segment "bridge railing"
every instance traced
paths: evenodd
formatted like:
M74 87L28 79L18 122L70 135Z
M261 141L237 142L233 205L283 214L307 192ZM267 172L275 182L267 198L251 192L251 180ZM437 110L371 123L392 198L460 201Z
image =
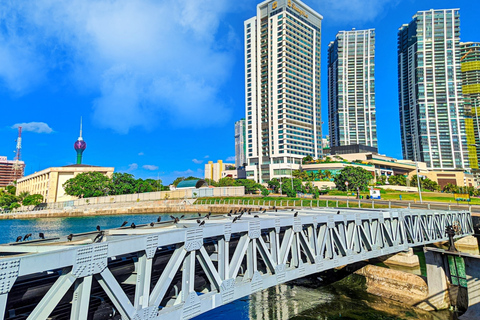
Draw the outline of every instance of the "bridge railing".
M59 317L74 319L100 318L102 312L110 312L111 317L119 316L123 319L188 319L234 300L278 284L336 267L405 250L411 247L447 240L444 230L447 225L458 225L458 236L469 235L473 231L470 213L466 211L454 212L398 209L374 210L336 208L332 209L273 210L233 216L202 218L199 224L196 220L181 220L175 224L170 222L149 226L107 230L102 233L88 233L65 238L1 246L0 251L9 255L0 259L0 313L6 319L23 314L25 319L43 319Z

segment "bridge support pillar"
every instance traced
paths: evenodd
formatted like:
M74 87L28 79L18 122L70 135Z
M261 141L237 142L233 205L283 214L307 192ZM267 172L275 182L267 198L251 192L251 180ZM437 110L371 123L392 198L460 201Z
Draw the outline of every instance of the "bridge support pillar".
M467 279L468 305L468 310L458 319L465 320L471 320L478 319L478 315L480 315L480 259L474 258L464 257L466 275Z
M425 258L427 273L428 295L427 303L419 305L422 309L431 310L440 310L449 308L450 304L447 282L444 265L444 258L442 254L431 251L425 251Z

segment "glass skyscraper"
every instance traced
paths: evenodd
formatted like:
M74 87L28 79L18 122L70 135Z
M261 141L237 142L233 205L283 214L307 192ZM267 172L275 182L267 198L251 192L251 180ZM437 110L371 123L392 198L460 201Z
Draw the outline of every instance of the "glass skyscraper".
M464 108L461 87L460 52L460 20L459 9L418 11L411 22L402 26L398 32L398 66L399 108L403 157L410 160L416 160L425 162L429 168L442 169L461 169L470 168L467 146L467 139L465 123L466 114Z
M320 156L322 151L320 77L321 16L300 1L285 0L265 1L257 5L257 15L245 21L245 76L246 98L247 159L248 165L246 169L247 177L262 182L269 180L274 177L290 176L291 170L299 167L302 158L308 155L315 157Z
M460 59L462 75L462 91L464 99L464 108L468 116L466 120L466 127L467 139L470 163L472 169L478 169L478 159L480 156L480 138L479 134L480 126L480 43L476 42L469 42L465 43L460 43Z
M375 29L357 30L341 31L336 35L336 39L329 44L328 57L328 83L329 123L330 143L332 147L359 144L377 147L376 114L375 109L375 79L374 75L375 63Z
M235 165L238 170L238 167L243 167L246 162L246 132L245 119L242 119L235 122Z

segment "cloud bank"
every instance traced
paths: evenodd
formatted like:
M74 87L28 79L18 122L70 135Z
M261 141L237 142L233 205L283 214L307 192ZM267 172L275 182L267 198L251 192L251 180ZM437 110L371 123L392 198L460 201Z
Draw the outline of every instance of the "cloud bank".
M47 123L41 122L30 122L28 123L21 123L15 124L10 128L14 129L17 129L18 127L22 127L22 130L25 131L39 133L46 133L48 134L53 132L53 130Z
M218 94L230 73L233 62L233 46L238 45L238 38L229 26L222 25L222 20L231 8L227 0L166 0L162 1L148 0L129 1L125 0L40 0L35 2L25 1L1 1L0 6L0 83L12 91L22 93L54 74L58 76L65 74L66 80L98 94L92 103L94 121L101 126L124 134L134 127L155 126L161 118L167 118L179 126L195 125L202 126L215 125L230 117L231 111L226 102L219 99ZM231 32L218 32L221 26Z
M159 167L155 165L143 165L142 168L146 170L153 171L158 170Z

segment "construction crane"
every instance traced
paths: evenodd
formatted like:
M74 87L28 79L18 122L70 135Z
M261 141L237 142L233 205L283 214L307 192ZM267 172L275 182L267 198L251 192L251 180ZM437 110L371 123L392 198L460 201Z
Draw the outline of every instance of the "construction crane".
M472 53L474 49L472 47L468 52L461 57L460 61L461 61L467 57L467 55L471 53L471 51Z

